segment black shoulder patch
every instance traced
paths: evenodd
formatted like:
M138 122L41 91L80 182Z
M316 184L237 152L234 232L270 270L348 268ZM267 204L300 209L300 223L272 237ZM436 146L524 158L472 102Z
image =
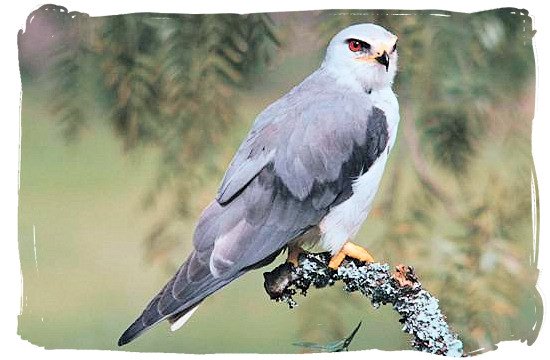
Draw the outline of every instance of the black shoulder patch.
M352 188L353 181L360 176L368 171L376 160L385 151L389 137L387 120L384 111L374 106L372 112L369 117L367 125L365 142L360 145L356 144L349 159L343 164L339 178L332 184L333 190L339 189L340 192L335 200L330 206L333 207L349 199L353 193Z
M388 128L385 114L380 108L373 107L367 122L365 138L362 144L355 143L349 157L345 162L341 164L339 175L334 181L324 182L315 181L307 198L301 202L309 204L314 209L320 211L321 217L329 211L329 209L341 203L350 198L353 193L352 189L353 181L369 170L378 157L385 151L388 141ZM273 182L273 186L279 194L284 194L284 197L289 199L294 197L280 178L276 175L277 181ZM269 164L266 170L269 172L273 171L273 166Z
M368 122L367 129L366 139L363 151L364 151L365 161L363 170L361 174L367 171L378 157L383 153L387 146L389 136L387 120L384 112L380 108L374 107Z

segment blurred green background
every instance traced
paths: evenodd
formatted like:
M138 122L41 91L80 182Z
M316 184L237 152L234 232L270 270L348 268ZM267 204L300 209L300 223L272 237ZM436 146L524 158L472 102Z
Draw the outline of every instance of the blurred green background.
M374 208L357 239L381 261L414 265L425 288L440 299L440 305L470 354L491 349L501 340L535 341L542 318L542 305L535 287L537 276L537 206L530 140L534 103L535 66L533 57L531 20L525 10L501 9L472 14L431 11L385 11L343 10L241 15L132 14L93 18L49 4L32 13L18 39L23 91L21 113L22 130L19 205L19 243L23 280L22 312L19 318L19 334L32 343L49 348L116 349L116 340L189 254L194 223L214 195L226 167L257 114L320 66L329 38L348 24L372 21L399 35L400 70L395 85L402 111L399 135ZM186 326L173 334L163 323L123 349L130 351L205 353L227 352L292 353L306 351L291 344L298 341L325 343L347 336L360 319L364 322L350 349L410 349L395 313L387 306L376 310L360 297L346 293L338 286L309 293L295 310L270 301L263 290L262 270L249 273L206 300ZM265 270L285 260L283 256Z

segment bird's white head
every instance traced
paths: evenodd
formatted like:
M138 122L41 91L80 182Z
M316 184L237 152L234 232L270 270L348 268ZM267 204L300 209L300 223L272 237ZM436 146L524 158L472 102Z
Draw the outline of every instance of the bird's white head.
M334 36L328 46L323 66L333 74L339 82L355 87L359 86L367 91L380 89L392 85L397 68L397 36L391 33L384 28L374 24L358 24L347 27Z

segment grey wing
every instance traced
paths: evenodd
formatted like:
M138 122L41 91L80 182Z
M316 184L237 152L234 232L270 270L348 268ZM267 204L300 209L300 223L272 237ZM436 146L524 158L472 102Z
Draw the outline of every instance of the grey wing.
M242 143L228 168L220 186L218 192L216 199L220 204L224 204L228 202L254 178L267 164L273 160L275 154L279 132L279 124L269 121L270 116L264 113L256 121L253 127L244 142Z
M141 316L127 331L122 343L128 342L145 329L166 318L176 319L212 293L249 270L270 263L288 243L319 223L331 208L351 196L353 180L367 170L386 148L388 137L387 122L382 111L373 107L368 108L353 99L332 98L319 105L319 101L300 103L297 109L295 103L285 103L284 98L262 115L237 153L224 177L217 198L203 213L194 234L194 251L163 290L153 299Z
M220 196L205 212L196 230L194 241L195 251L209 253L209 271L216 278L232 277L244 269L251 267L278 252L291 241L317 225L330 209L352 196L352 186L354 179L366 172L388 146L388 131L386 118L383 112L375 107L366 107L361 98L344 98L331 95L325 102L318 97L303 103L296 109L290 104L280 104L285 113L272 109L275 119L271 121L263 119L251 133L252 140L244 142L254 146L241 146L220 187L231 190L220 191ZM242 168L244 163L247 170L243 173L233 170ZM256 141L263 138L270 141Z

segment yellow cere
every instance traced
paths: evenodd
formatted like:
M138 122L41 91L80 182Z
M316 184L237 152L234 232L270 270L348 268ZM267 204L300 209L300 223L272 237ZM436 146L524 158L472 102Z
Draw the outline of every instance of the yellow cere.
M376 61L376 58L383 54L385 50L389 55L391 52L393 47L398 39L398 37L394 35L389 42L381 42L368 39L365 39L366 42L371 45L372 49L375 50L372 54L359 56L354 59L356 60L366 62L372 61Z

